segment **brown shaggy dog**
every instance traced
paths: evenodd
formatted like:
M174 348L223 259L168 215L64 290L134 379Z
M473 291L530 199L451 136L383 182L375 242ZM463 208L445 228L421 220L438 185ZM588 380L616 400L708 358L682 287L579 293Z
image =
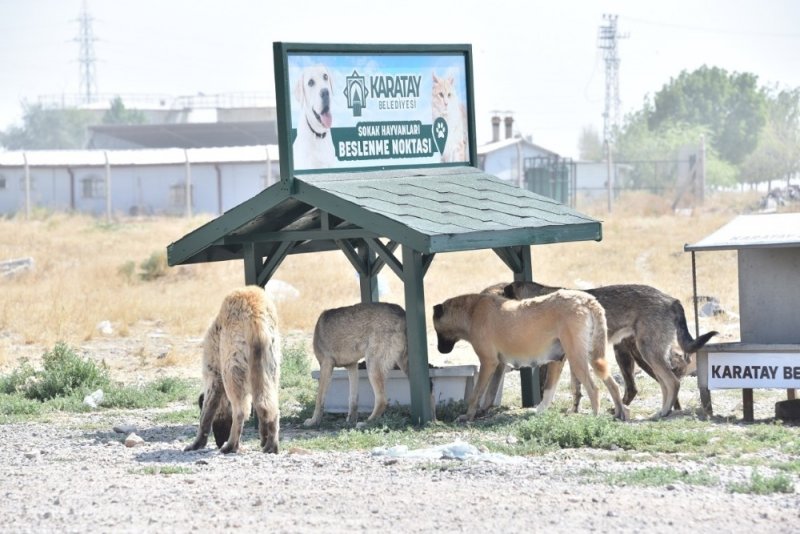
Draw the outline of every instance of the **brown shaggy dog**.
M440 353L450 353L458 340L463 339L471 343L480 361L478 378L469 399L467 412L459 420L473 420L483 397L484 409L492 400L483 396L494 373L502 372L505 364L517 367L560 361L556 372L549 372L544 396L538 410L545 410L552 401L563 362L561 354L565 355L572 371L587 391L595 415L599 410L599 392L588 374L590 365L609 390L615 405L615 417L627 420L627 409L623 406L618 386L610 376L605 358L606 332L605 312L595 298L588 294L576 291L563 290L541 297L517 301L486 293L461 295L434 306L433 315Z
M225 429L225 418L230 418L230 434L221 449L222 453L238 452L245 418L254 406L259 422L262 452L278 453L279 425L278 392L281 357L281 346L277 323L277 312L262 288L254 285L232 291L223 301L218 315L206 333L203 344L203 362L204 398L197 437L185 450L196 450L206 445L213 421L221 421L220 429Z

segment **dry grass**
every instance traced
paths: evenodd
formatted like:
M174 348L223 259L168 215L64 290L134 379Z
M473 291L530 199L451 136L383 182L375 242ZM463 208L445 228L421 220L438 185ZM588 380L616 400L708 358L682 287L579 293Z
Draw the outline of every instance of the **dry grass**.
M101 321L110 321L117 337L133 336L145 324L169 336L200 338L226 293L244 282L242 262L228 262L167 268L165 276L149 281L140 280L141 266L156 254L163 253L167 245L209 220L201 216L190 220L169 218L126 219L112 226L82 215L45 214L32 221L0 218L0 260L24 257L34 257L35 267L31 272L11 278L0 278L0 367L16 362L18 345L46 348L61 340L76 346L100 337L97 326ZM683 251L683 244L697 241L732 219L750 199L737 195L709 199L705 208L689 216L672 215L662 199L637 197L618 201L613 214L606 216L604 204L581 206L583 212L604 220L602 241L533 247L534 277L544 283L572 286L618 283L649 283L681 299L691 315L691 256ZM301 298L278 302L283 330L310 332L322 309L353 303L360 297L355 272L341 253L290 255L278 270L275 277L299 289ZM491 284L511 279L507 268L492 251L440 254L434 261L425 279L426 307L459 293L478 291ZM717 252L698 254L699 293L717 296L725 308L737 311L736 264L733 253ZM384 270L391 292L385 299L403 304L403 286L388 268ZM161 356L161 366L180 365L193 359L177 350Z

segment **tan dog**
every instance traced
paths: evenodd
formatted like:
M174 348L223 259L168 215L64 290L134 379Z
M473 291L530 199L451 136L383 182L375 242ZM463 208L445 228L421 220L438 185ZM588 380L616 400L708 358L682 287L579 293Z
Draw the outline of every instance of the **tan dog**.
M662 407L655 417L663 417L669 414L672 408L680 409L678 398L680 380L689 362L688 356L704 346L717 332L712 330L693 339L688 330L684 309L680 301L651 286L636 284L622 284L598 287L584 291L596 298L606 311L609 342L614 345L615 356L625 381L626 390L623 401L627 406L637 394L634 376L635 362L660 384L662 392ZM514 282L504 287L504 295L509 298L523 299L545 295L561 289L532 282ZM573 378L572 383L575 411L580 399L580 386ZM688 358L673 357L672 343L676 340Z
M207 331L203 344L203 362L204 398L197 437L185 450L195 450L205 447L213 421L223 422L230 417L230 435L220 449L222 453L238 452L244 423L253 406L259 421L260 443L263 452L278 453L279 411L278 400L281 357L281 344L277 326L277 312L262 288L254 285L231 292L223 301L218 315ZM219 443L221 436L214 436Z
M313 416L304 422L305 427L318 426L322 419L325 396L330 383L334 367L346 367L349 375L349 411L347 419L348 424L356 424L358 415L358 362L365 358L367 372L375 397L373 411L367 420L372 420L383 414L387 405L385 390L386 374L396 365L408 375L408 361L405 312L399 305L386 303L360 303L355 305L323 311L316 324L313 339L314 352L320 366L319 386Z
M433 307L433 316L440 352L449 354L458 340L463 339L471 343L480 361L478 378L468 402L467 412L459 420L473 420L478 410L479 403L483 397L485 409L492 399L484 396L491 377L498 372L502 372L505 364L517 367L553 362L565 354L572 370L587 391L595 414L599 413L599 392L588 374L590 365L608 388L615 405L615 417L627 420L627 408L623 406L618 386L610 376L605 358L606 322L604 310L594 297L581 292L564 290L539 298L516 301L490 294L469 294L452 298ZM562 358L556 372L548 373L548 381L539 411L545 410L552 401L563 362Z
M315 65L304 68L293 89L294 96L300 106L302 114L297 125L297 134L293 144L293 162L294 168L299 170L328 168L336 166L335 151L330 132L333 121L332 107L333 95L333 79L326 67L322 65Z

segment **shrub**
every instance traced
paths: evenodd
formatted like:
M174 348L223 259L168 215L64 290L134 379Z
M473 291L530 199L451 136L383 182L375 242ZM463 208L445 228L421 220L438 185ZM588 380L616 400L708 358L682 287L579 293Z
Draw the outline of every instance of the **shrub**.
M158 252L153 252L149 258L140 264L140 267L143 271L140 276L143 281L151 281L166 276L168 269L168 263L166 251L156 251Z
M18 368L0 382L0 390L7 394L19 393L28 399L44 401L58 397L68 397L106 386L109 381L107 369L98 366L93 361L80 358L73 349L59 341L52 350L43 354L43 369L37 371L26 361L22 362Z

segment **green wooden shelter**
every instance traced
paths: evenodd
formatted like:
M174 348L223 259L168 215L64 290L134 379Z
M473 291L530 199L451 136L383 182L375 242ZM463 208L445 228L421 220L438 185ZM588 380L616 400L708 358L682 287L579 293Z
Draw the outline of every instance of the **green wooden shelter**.
M359 273L362 301L377 301L377 274L387 265L403 281L407 319L412 411L416 423L430 421L429 382L423 277L436 253L492 248L509 268L514 280L532 280L531 245L601 239L601 223L552 200L516 187L470 166L421 171L399 171L314 175L312 179L294 178L295 192L274 185L168 246L169 266L213 261L244 260L244 283L265 286L288 254L341 250ZM532 406L538 402L538 382L532 373L523 372L523 404ZM454 286L453 295L464 292Z
M510 269L513 280L532 280L531 245L601 239L601 223L556 201L516 187L477 169L470 45L334 45L274 43L275 74L278 105L281 170L281 181L168 246L169 266L214 261L243 260L245 283L265 286L287 255L341 250L359 273L361 301L377 301L377 274L387 265L404 283L412 415L416 425L431 421L425 305L423 277L437 253L491 248ZM293 143L299 127L316 117L300 116L289 97L299 65L326 62L326 75L307 87L317 89L331 77L331 88L347 86L346 96L359 95L358 102L349 101L351 111L335 115L336 122L346 126L319 134L326 121L317 124L316 136L331 135L340 165L335 169L294 169ZM430 70L446 63L460 72L461 85L467 87L467 129L460 161L446 160L444 148L449 125L441 117L432 121L430 104L420 87L429 91ZM531 406L539 402L538 371L522 369L523 405ZM395 107L423 108L417 115L398 117ZM419 149L414 158L390 152L394 147ZM391 75L371 74L369 69L384 63ZM369 116L382 107L391 110L369 123ZM340 93L326 96L344 108ZM380 138L385 131L404 132L399 136ZM360 155L378 147L380 155ZM453 296L464 292L461 288L452 287Z

